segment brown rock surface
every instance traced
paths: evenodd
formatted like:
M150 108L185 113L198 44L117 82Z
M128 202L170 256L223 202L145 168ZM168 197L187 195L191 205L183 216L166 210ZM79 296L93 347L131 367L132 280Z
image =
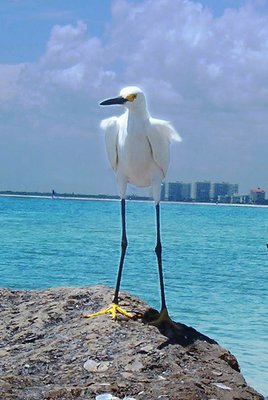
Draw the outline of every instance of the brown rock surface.
M81 318L83 313L97 311L109 305L112 298L113 290L100 286L95 287L78 287L56 288L40 291L12 291L0 288L0 400L51 399L67 400L76 399L139 399L148 400L157 399L170 400L177 399L188 400L192 399L221 400L258 400L264 398L248 385L238 371L239 367L234 356L211 340L191 328L178 323L178 330L175 335L168 329L163 328L161 334L156 327L146 324L139 320L128 320L123 317L114 322L108 315L90 319ZM126 294L121 293L120 305L129 310L145 311L146 305L141 301ZM106 396L99 396L104 393L111 394Z

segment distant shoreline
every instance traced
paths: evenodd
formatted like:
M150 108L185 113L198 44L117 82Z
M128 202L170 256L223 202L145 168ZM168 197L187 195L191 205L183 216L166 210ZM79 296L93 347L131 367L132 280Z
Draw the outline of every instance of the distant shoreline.
M54 196L47 194L30 194L4 193L0 193L0 197L28 198L44 199L59 200L69 200L92 201L118 201L121 199L116 196L104 196L104 197L91 195L81 196L77 195L71 196L56 195ZM165 200L160 202L162 203L186 205L192 205L219 206L239 207L260 208L268 208L268 205L258 204L236 204L226 203L204 202L181 202L169 201ZM153 202L153 199L140 198L136 197L134 198L129 198L126 200L134 202Z

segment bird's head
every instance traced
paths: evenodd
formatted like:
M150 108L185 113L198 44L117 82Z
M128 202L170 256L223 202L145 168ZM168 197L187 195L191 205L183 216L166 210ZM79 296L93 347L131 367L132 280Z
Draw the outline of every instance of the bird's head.
M130 86L122 89L118 97L110 98L105 100L100 103L100 105L123 105L127 108L130 109L143 108L146 106L145 97L143 91L139 88L134 86Z

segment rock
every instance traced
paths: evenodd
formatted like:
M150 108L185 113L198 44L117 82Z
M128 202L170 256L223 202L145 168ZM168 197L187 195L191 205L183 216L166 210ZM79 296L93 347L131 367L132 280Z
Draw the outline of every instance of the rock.
M222 371L212 371L212 374L216 376L222 376Z
M214 383L212 384L219 388L225 390L231 390L233 389L221 383Z
M0 329L1 333L0 352L0 399L11 400L74 400L149 400L160 399L173 400L177 399L190 400L196 399L205 400L263 400L263 397L247 385L239 370L238 362L232 354L208 337L181 323L162 324L159 328L147 324L158 312L154 310L146 311L147 307L142 301L125 293L120 293L120 302L128 310L136 310L144 316L144 320L128 320L121 316L114 322L109 315L84 320L83 314L103 309L109 305L113 296L113 290L101 286L89 287L56 288L40 291L11 291L7 289L0 289Z
M149 353L154 350L154 346L150 345L147 345L142 347L139 349L140 354L141 353Z
M108 362L97 362L93 360L90 359L86 361L83 366L84 366L85 369L90 372L104 372L108 370L110 363Z
M95 398L95 400L121 400L117 397L116 397L109 393L104 393L106 394L97 395Z

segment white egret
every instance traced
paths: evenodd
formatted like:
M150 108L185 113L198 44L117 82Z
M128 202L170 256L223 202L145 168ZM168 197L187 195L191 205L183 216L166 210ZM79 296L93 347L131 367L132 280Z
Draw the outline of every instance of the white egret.
M125 214L125 204L127 184L130 183L140 187L147 187L151 186L156 210L156 235L157 233L155 252L157 257L160 283L161 303L160 321L169 316L168 315L165 297L164 284L162 266L162 249L160 231L160 206L161 184L166 174L169 163L169 149L171 140L181 141L180 136L170 124L169 122L157 119L151 117L147 109L145 96L141 89L132 86L122 89L119 97L112 98L103 101L99 104L103 106L110 105L123 105L127 109L125 113L118 117L114 116L101 121L101 127L105 132L106 147L109 160L112 167L115 172L121 203L122 234L121 243L121 254L115 291L112 305L108 308L93 314L86 315L86 317L92 317L108 313L112 313L112 318L116 320L116 314L120 313L130 318L133 316L119 306L118 297L125 255L127 247L126 223Z

